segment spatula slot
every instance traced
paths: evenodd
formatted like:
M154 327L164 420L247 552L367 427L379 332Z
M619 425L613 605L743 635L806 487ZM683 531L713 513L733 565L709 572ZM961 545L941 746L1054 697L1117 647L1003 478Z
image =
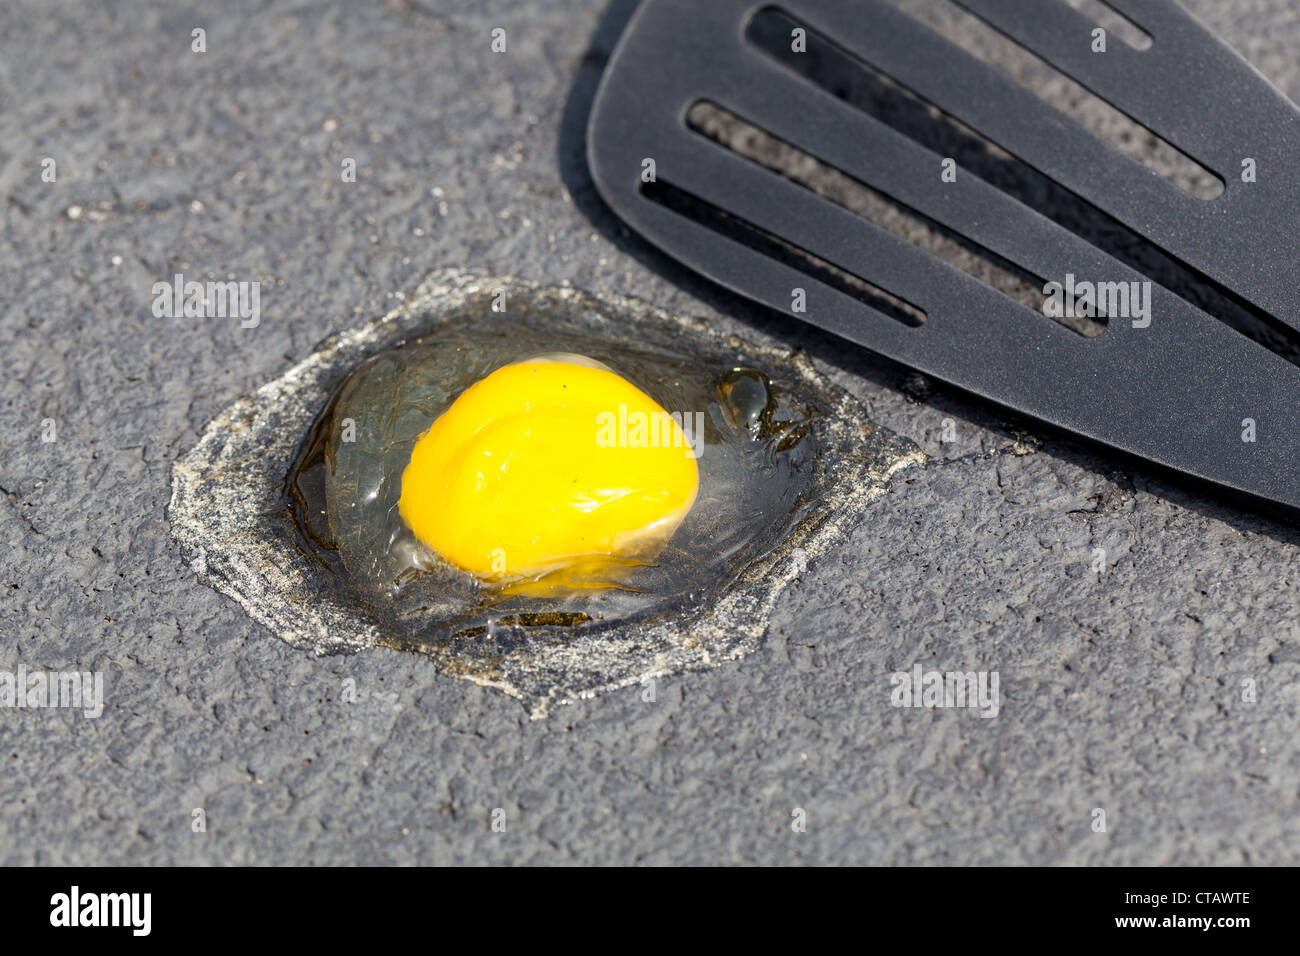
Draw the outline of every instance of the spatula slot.
M1038 57L1033 52L948 0L887 0L902 12L1033 93L1044 103L1194 197L1207 201L1220 197L1226 188L1221 177L1139 122ZM888 78L889 83L924 99L853 51L845 48L787 9L774 5L757 11L745 28L745 39L789 68L841 98L864 83L853 76L865 73ZM790 32L797 28L806 31L807 52L793 52ZM1039 3L1054 3L1060 0L1034 0ZM1013 151L997 144L1000 153Z
M846 295L907 326L915 328L924 324L927 315L922 309L807 250L799 247L662 179L640 184L640 192L643 197L752 250L784 264Z
M708 100L695 102L686 113L687 128L740 156L807 189L933 255L1036 312L1043 310L1045 281L904 204L871 187L799 147L785 141ZM1107 317L1050 316L1075 333L1091 339L1106 329Z
M1099 0L1063 0L1069 5L1091 19L1098 25L1120 39L1135 50L1144 51L1153 47L1153 37L1140 26L1110 4Z
M1076 79L1051 64L1024 45L965 10L952 0L889 0L906 13L927 24L948 40L1011 78L1058 111L1194 197L1207 201L1217 199L1226 190L1222 177ZM1051 4L1060 0L1031 0L1035 4ZM1091 37L1080 35L1078 42L1085 45Z

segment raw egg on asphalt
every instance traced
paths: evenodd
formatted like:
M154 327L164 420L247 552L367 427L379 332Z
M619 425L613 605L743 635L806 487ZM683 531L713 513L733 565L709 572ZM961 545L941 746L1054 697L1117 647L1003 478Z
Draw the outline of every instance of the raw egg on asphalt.
M420 653L441 673L503 691L525 702L535 718L556 704L735 659L757 648L778 612L780 594L819 560L831 559L897 470L925 460L917 447L872 421L863 403L819 373L807 356L782 346L756 344L726 330L727 322L669 313L637 300L452 268L435 272L390 312L338 332L276 378L222 410L174 466L169 522L190 568L284 640L318 654L384 647Z
M557 627L602 626L708 603L757 557L791 539L814 503L818 468L817 411L794 369L759 370L741 348L702 351L696 338L666 334L649 322L612 327L595 314L574 317L542 309L532 313L471 314L366 357L341 379L304 443L288 484L302 543L389 632L422 644L437 635L474 633L499 621Z

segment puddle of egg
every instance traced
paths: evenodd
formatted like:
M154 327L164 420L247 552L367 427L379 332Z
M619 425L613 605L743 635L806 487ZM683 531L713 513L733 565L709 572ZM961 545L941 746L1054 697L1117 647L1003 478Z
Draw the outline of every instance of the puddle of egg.
M708 599L754 557L790 535L815 496L817 441L809 429L818 412L807 390L774 382L760 369L727 365L731 357L684 352L682 342L660 341L653 327L635 329L639 346L560 330L565 317L523 306L520 312L463 316L432 333L369 358L345 379L311 430L290 476L289 501L305 540L359 600L381 614L396 638L418 649L482 634L502 621L547 619L573 626L610 626L634 617ZM465 388L502 366L547 350L583 355L614 369L699 433L700 492L686 519L654 561L629 567L613 588L492 588L441 562L418 541L397 512L402 476L416 440ZM502 629L499 642L530 639L516 630Z
M436 274L393 313L329 340L309 358L220 415L175 467L170 515L175 535L195 570L283 638L320 654L380 645L424 653L444 672L504 690L543 717L552 705L676 671L737 658L757 645L779 592L817 555L830 548L896 470L923 459L914 445L868 422L864 406L820 376L804 357L717 333L700 320L671 315L634 300L451 270ZM674 413L703 413L699 497L657 559L631 569L616 588L553 591L489 587L444 564L415 539L396 512L402 474L415 440L466 387L504 364L544 353L578 353L610 367ZM493 311L498 290L505 291L506 311Z

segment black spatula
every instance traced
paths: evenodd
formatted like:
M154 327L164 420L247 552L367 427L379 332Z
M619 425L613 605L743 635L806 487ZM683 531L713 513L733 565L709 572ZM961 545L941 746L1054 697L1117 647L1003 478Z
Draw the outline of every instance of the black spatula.
M1215 199L1192 195L886 0L786 0L778 6L746 0L643 0L613 56L596 97L589 128L589 164L598 189L615 212L664 251L735 292L1007 407L1149 460L1292 510L1300 510L1300 369L1283 350L1258 343L1079 235L849 101L798 64L810 39L962 123L1132 233L1287 336L1300 329L1295 285L1300 271L1300 111L1172 0L1109 0L1153 39L1142 51L1113 38L1100 53L1096 23L1063 0L960 0L960 5L1216 174L1224 188ZM730 148L687 119L701 104L720 110L947 230L1040 283L1044 300L1078 293L1077 310L1086 312L1089 283L1106 313L1103 334L1086 337L885 229L801 181ZM786 57L756 44L750 26L776 10L793 25Z

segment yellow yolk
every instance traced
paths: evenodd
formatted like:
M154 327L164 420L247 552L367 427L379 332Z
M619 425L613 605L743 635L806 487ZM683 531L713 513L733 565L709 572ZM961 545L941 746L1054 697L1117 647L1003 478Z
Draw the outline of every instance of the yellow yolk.
M402 477L399 513L418 538L454 565L490 581L536 577L559 569L580 567L600 577L602 561L610 566L654 558L692 507L698 490L698 464L680 422L634 385L606 368L542 358L504 366L471 386L419 437Z

